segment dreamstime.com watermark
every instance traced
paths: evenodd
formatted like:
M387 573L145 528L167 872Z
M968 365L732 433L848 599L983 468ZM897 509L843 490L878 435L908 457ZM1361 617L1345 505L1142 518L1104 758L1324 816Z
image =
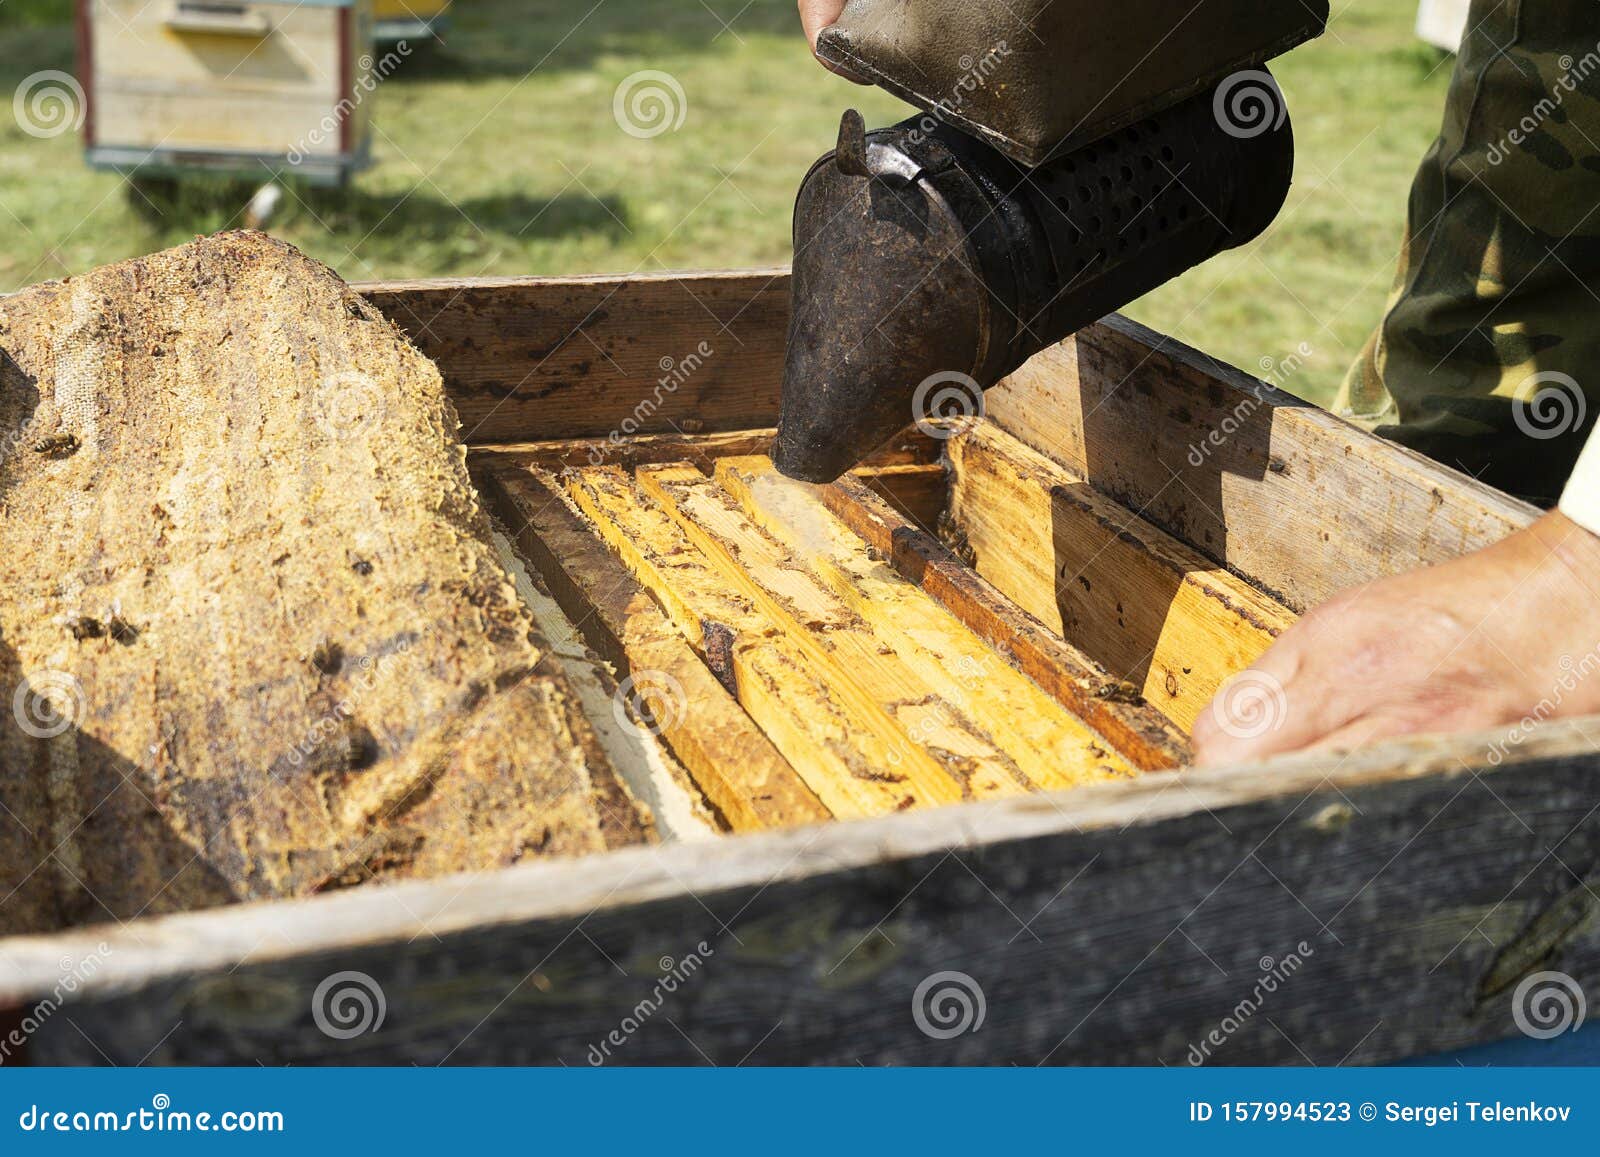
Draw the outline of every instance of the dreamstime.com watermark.
M1487 761L1492 766L1499 766L1510 752L1524 742L1544 723L1558 714L1567 697L1600 668L1600 644L1576 660L1570 655L1564 655L1557 661L1560 672L1547 695L1526 714L1508 729L1504 737L1491 743L1487 751Z
M58 1110L33 1104L19 1115L18 1128L25 1133L180 1133L200 1132L247 1133L282 1133L286 1129L284 1113L274 1110L224 1110L220 1112L173 1110L170 1095L156 1093L149 1106L123 1112L104 1110Z
M1249 994L1239 1001L1228 1014L1199 1041L1190 1045L1186 1058L1192 1067L1202 1066L1266 1004L1267 998L1278 991L1314 954L1314 947L1304 939L1279 960L1265 955L1258 963L1260 973Z
M985 87L1002 62L1012 54L1007 41L1001 40L981 56L976 58L969 54L962 55L957 62L962 72L953 85L948 95L937 100L918 120L907 135L908 143L919 144L942 124L959 115L979 88Z
M682 127L688 114L688 98L680 82L671 74L658 70L641 70L626 76L613 94L613 115L618 126L627 134L638 139L648 139Z
M17 687L12 698L12 714L19 728L30 737L38 739L53 739L65 733L85 717L87 710L86 694L79 680L67 672L53 669L39 669L27 673Z
M62 1006L64 1002L99 971L102 965L114 952L107 942L98 942L93 951L78 959L64 958L60 961L61 975L49 994L36 1002L0 1040L0 1066L14 1059L27 1042Z
M978 981L965 972L947 970L931 974L919 983L912 996L912 1018L918 1029L932 1039L947 1040L978 1031L983 1027L987 1013L986 997Z
M647 734L658 737L674 728L687 714L689 707L686 691L676 677L665 671L644 670L631 673L619 683L613 699L614 718L620 726L640 736Z
M1561 72L1549 90L1551 95L1544 97L1501 138L1490 147L1487 157L1490 166L1497 166L1509 157L1513 148L1520 147L1563 107L1567 94L1576 92L1580 86L1600 69L1600 42L1595 48L1576 60L1570 55L1564 55L1556 61Z
M927 709L916 714L898 713L906 737L886 752L885 763L891 769L898 769L903 762L918 752L937 745L940 733L952 728L960 730L971 721L963 714L970 711L970 697L989 676L996 657L992 654L985 654L981 658L963 654L947 674L952 676L953 699L942 695L932 696L914 706Z
M649 994L639 1001L601 1041L590 1045L586 1053L587 1062L594 1067L602 1066L611 1058L614 1050L622 1048L664 1005L668 997L675 993L701 969L715 951L708 942L701 940L694 949L678 960L664 955L658 962L660 973Z
M1512 1020L1520 1032L1533 1039L1548 1039L1580 1029L1586 1020L1586 1000L1582 987L1571 975L1558 971L1541 971L1527 976L1516 986L1512 996Z
M387 395L375 377L359 370L344 370L325 375L314 398L314 417L319 426L329 437L342 441L369 437L385 416L387 409Z
M1512 415L1515 425L1521 433L1536 440L1550 440L1581 428L1586 418L1586 396L1578 382L1568 374L1552 370L1531 374L1520 383L1513 395Z
M286 158L291 166L298 166L329 141L336 139L342 129L381 82L389 78L413 52L407 40L400 40L376 62L370 54L364 54L358 61L357 77L351 92L343 97L310 131L290 148Z
M1278 678L1265 671L1248 669L1231 677L1220 686L1211 703L1212 719L1224 733L1235 739L1251 740L1281 729L1287 719L1289 706L1285 689Z
M1253 393L1247 393L1201 442L1189 444L1187 458L1190 466L1197 468L1203 465L1214 451L1221 448L1239 431L1255 412L1268 403ZM1314 348L1308 342L1301 342L1293 353L1283 358L1262 357L1259 364L1263 381L1280 389L1303 368L1304 364L1316 354Z
M1280 128L1287 118L1287 104L1274 77L1264 69L1251 69L1235 72L1218 85L1213 98L1213 111L1216 122L1225 133L1237 139L1251 139Z
M912 400L912 419L917 430L925 436L937 440L948 440L960 433L971 428L985 416L985 394L979 383L970 375L960 371L946 370L927 376L914 390Z
M71 74L58 70L43 70L24 77L13 94L13 113L18 126L28 135L43 139L53 138L81 128L87 116L87 101L83 87Z
M641 399L630 414L601 441L591 445L588 452L590 466L603 465L611 453L623 447L626 440L642 429L660 409L665 401L698 373L715 354L715 350L707 341L701 341L690 353L678 358L664 356L657 362L662 374L649 395Z
M309 658L313 667L328 676L347 674L346 693L309 724L301 735L288 749L284 757L289 766L297 769L331 752L336 759L348 765L362 766L376 757L376 751L358 750L369 742L360 732L356 712L361 701L376 688L381 679L394 680L394 667L407 661L418 644L434 634L430 627L423 633L402 635L387 652L376 656L364 655L357 660L353 672L345 672L346 660L342 652L329 643L317 648Z
M387 1004L384 991L376 979L363 971L346 970L331 974L323 979L312 993L311 1008L313 1020L319 1030L331 1039L347 1040L380 1030L387 1016Z

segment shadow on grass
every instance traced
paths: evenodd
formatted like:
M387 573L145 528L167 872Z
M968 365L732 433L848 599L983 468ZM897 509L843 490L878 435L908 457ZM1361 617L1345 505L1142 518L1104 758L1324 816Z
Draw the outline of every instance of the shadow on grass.
M564 193L550 198L509 192L453 201L426 192L372 193L353 186L345 189L291 186L267 225L274 228L292 223L324 227L330 232L365 238L401 237L421 243L447 240L476 232L487 237L521 241L596 233L616 236L630 233L626 205L617 197ZM137 215L153 229L179 237L254 224L244 211L260 183L215 177L183 179L142 179L129 187L128 202Z
M680 57L687 53L735 47L745 35L802 36L793 0L709 0L665 4L660 0L604 0L599 5L565 0L470 0L453 7L450 24L439 38L410 46L411 53L391 79L396 82L458 80L604 68L606 57Z
M12 102L16 89L28 78L41 71L54 70L76 73L74 31L71 25L61 26L0 27L0 98L0 114L9 128L11 122ZM0 0L0 10L4 9L11 0Z
M486 195L454 202L424 193L374 195L356 190L321 190L301 191L302 204L290 208L290 215L312 214L333 231L376 235L395 235L425 241L446 240L470 231L518 239L568 237L581 233L625 234L631 232L626 222L627 207L618 198L565 193L552 197L530 196L518 193Z

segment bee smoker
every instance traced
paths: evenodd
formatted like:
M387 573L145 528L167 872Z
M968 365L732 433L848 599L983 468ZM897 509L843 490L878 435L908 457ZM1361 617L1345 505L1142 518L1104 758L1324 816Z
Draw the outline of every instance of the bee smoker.
M791 317L775 463L783 473L808 481L831 481L918 417L912 403L920 385L938 374L986 390L1034 354L1207 259L1255 238L1276 216L1291 184L1293 135L1276 86L1261 84L1263 129L1240 129L1218 112L1217 90L1196 97L1031 170L950 126L918 117L870 134L853 110L843 117L837 148L811 168L796 201Z
M1202 0L1195 6L1160 0L1119 0L1119 5L1052 5L1051 0L1019 0L996 9L955 0L850 0L839 24L822 35L817 53L928 110L893 127L867 132L859 113L844 113L835 149L812 165L795 199L790 326L775 463L783 473L807 481L830 481L913 421L930 383L960 383L977 396L1039 351L1213 256L1257 237L1282 207L1293 174L1293 136L1283 95L1262 61L1323 31L1327 5L1259 0ZM930 83L967 94L959 101L927 99ZM953 68L982 57L984 76L954 77Z

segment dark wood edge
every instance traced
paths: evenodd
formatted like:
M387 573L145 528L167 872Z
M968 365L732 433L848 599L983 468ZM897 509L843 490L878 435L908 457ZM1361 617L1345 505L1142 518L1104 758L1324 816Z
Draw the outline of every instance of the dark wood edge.
M1321 753L1078 788L723 839L709 843L622 849L594 856L355 890L299 900L248 904L98 927L0 940L0 1007L20 1005L51 991L67 961L103 955L106 965L79 988L79 1001L130 991L166 977L413 940L542 920L579 919L593 911L792 880L921 856L1049 835L1156 826L1194 814L1280 799L1291 803L1317 791L1347 791L1432 777L1498 776L1538 761L1575 757L1593 762L1600 715L1546 723L1518 744L1507 744L1505 728L1447 736L1419 736L1341 755Z

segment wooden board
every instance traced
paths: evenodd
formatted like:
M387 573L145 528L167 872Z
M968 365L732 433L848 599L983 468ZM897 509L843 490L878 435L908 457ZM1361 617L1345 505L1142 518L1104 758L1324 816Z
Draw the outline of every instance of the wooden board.
M855 479L847 478L821 492L827 507L908 579L919 584L1008 661L1108 738L1134 766L1146 770L1171 769L1189 760L1187 736L1147 704L1132 685L1113 678L1105 668L1045 628L927 532Z
M1534 508L1402 447L1381 441L1336 416L1124 318L1112 316L1039 355L986 395L987 413L997 424L1063 465L1142 518L1259 585L1299 614L1351 585L1455 557L1498 540L1538 516Z
M316 86L331 103L341 66L340 22L348 17L348 6L239 3L233 11L220 13L215 24L202 27L186 18L175 0L157 4L144 0L90 0L89 9L97 88L109 91L170 91L184 87L196 93L231 92L269 98L294 96ZM202 6L190 5L192 14L203 18Z
M513 461L552 470L608 465L631 469L646 464L689 462L709 473L721 456L768 454L776 429L766 428L699 434L638 435L619 442L602 439L570 438L536 441L497 443L471 448L468 461ZM870 478L880 472L890 475L883 487L913 495L929 488L930 483L905 478L893 468L936 465L941 453L941 443L911 430L868 456L853 475Z
M602 466L568 477L569 494L642 583L649 587L700 654L736 688L739 700L835 817L849 818L956 801L964 794L956 779L908 736L882 706L861 693L805 635L791 635L767 618L729 572L701 554L682 527L659 509L622 473Z
M485 476L494 502L525 556L542 575L569 619L583 630L599 652L643 686L660 683L676 700L655 720L660 732L733 831L800 825L831 818L827 809L710 671L643 588L567 504L552 479L540 472L506 463Z
M1115 676L1139 687L1144 697L1181 727L1188 728L1227 678L1248 667L1293 620L1291 612L1103 496L1081 478L990 424L981 422L947 443L954 473L950 517L975 559L976 570L1015 602L1110 669Z
M915 501L926 508L920 522L934 525L945 497L946 475L942 466L898 463L858 469L836 486L817 488L818 500L867 546L879 552L907 581L916 583L987 646L980 661L986 671L991 655L1014 667L1107 739L1136 769L1157 770L1179 766L1187 757L1187 740L1165 717L1140 701L1137 690L1119 680L1022 611L878 493L883 489L926 492ZM614 558L560 502L552 500L543 464L557 468L585 461L583 442L552 442L474 450L473 463L484 485L500 499L498 508L506 523L524 528L520 545L575 621L605 628L590 631L592 643L623 670L630 661L612 631L623 616L605 613L609 603L629 601L614 593L623 588L643 594ZM751 467L738 453L746 445L765 447L765 440L734 434L643 439L631 454L636 468L677 450L725 480L726 466ZM662 632L675 633L665 618L657 616ZM896 480L884 487L880 477L887 472Z
M632 709L640 697L623 695L612 670L589 645L538 574L529 571L516 547L498 527L494 534L495 552L547 645L546 656L560 672L612 767L637 799L653 816L656 835L661 839L695 841L714 838L726 830L708 806L695 780L664 744L658 722Z
M697 974L599 1062L621 1064L1191 1064L1191 1048L1205 1043L1208 1063L1369 1064L1516 1035L1511 999L1519 975L1553 966L1592 993L1600 982L1599 811L1594 802L1593 718L1547 724L1495 768L1466 771L1502 733L1384 745L1336 762L1319 756L1192 773L1091 786L1046 800L1032 796L596 858L0 944L0 1006L50 991L66 966L91 957L106 963L31 1040L35 1061L89 1063L586 1063L660 976L659 958L711 949ZM314 1027L311 992L337 970L365 972L385 993L387 1014L381 1030L334 1041ZM939 1040L917 1028L912 997L930 975L961 971L984 993L983 1027ZM1303 962L1250 1016L1230 1021L1268 967L1294 951Z
M609 278L495 278L392 282L360 287L444 372L463 422L462 438L469 443L582 438L605 442L641 434L695 434L775 426L788 306L788 272L776 270Z
M908 463L862 468L850 472L849 478L882 498L892 508L916 526L930 530L936 527L948 504L949 484L948 470L941 464L927 465Z
M768 538L712 483L690 467L646 467L639 472L640 486L663 507L711 564L804 654L809 670L827 681L841 699L857 705L860 716L881 722L894 744L886 749L887 761L872 765L879 773L906 774L921 766L932 782L946 775L957 784L961 798L986 798L1017 793L1028 781L1019 761L988 736L985 725L962 708L934 672L921 673L877 630L795 562L789 550Z
M788 552L787 566L821 582L858 621L867 642L859 665L849 664L856 678L893 659L910 688L921 684L934 699L946 724L960 722L974 737L991 740L1031 787L1057 789L1131 773L1133 769L1109 742L1007 664L959 619L869 550L863 541L828 511L817 488L781 478L766 457L721 459L715 478L757 526L773 535ZM702 486L661 484L676 509L686 509L697 496L707 506ZM728 540L743 544L738 560L749 574L750 534ZM826 631L823 639L837 650L848 629ZM922 741L936 745L934 735L923 729ZM1007 795L1017 784L1000 780Z
M213 153L284 155L290 154L339 156L343 151L338 133L324 135L320 127L325 121L335 124L338 95L332 92L278 97L267 103L254 93L211 92L201 89L183 92L153 93L104 90L97 93L95 129L107 147L161 149L170 154L191 150ZM301 144L314 136L318 143L315 149Z

